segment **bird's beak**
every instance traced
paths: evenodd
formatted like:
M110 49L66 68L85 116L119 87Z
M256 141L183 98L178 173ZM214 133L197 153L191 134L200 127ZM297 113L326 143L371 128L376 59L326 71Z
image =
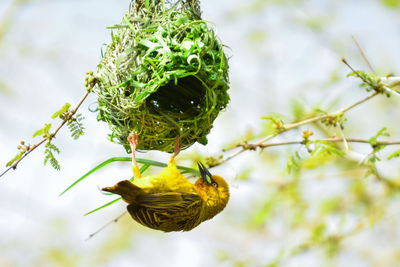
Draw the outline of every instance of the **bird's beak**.
M213 182L211 173L209 171L201 162L198 162L198 167L201 175L201 179L202 178L204 182L206 182L210 184Z

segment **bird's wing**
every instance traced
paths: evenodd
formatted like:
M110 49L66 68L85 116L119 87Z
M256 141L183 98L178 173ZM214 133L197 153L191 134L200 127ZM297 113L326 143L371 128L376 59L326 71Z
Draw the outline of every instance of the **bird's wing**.
M160 193L147 195L138 197L135 203L130 204L127 208L132 217L138 222L148 227L155 229L162 230L167 232L172 231L176 231L189 230L198 225L198 223L203 201L200 196L195 194L178 192L169 192L165 193Z

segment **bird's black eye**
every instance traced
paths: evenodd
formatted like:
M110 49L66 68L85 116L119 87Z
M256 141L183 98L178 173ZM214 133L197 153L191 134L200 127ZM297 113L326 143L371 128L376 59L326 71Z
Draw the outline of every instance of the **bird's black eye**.
M215 182L213 182L212 185L214 188L218 188L218 184Z

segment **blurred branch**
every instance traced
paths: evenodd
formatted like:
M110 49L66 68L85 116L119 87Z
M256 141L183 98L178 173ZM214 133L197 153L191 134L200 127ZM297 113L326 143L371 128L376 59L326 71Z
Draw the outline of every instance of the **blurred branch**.
M33 145L25 145L24 142L21 142L22 145L24 145L24 152L18 160L17 160L8 168L2 173L0 175L1 178L5 174L12 169L15 170L21 161L32 152L37 148L47 141L47 142L51 142L51 141L57 134L65 124L66 124L71 120L87 97L91 92L92 88L94 87L97 82L97 78L91 77L93 78L87 78L86 82L87 82L87 89L85 94L78 103L75 108L67 112L64 115L63 119L61 123L53 132L46 135L42 140L37 143ZM92 75L92 73L88 73L88 75Z
M267 144L263 143L249 144L246 143L242 144L238 144L238 147L241 147L246 150L254 150L258 148L262 148L260 149L276 146L290 145L299 144L303 144L317 142L330 142L334 143L339 142L360 143L363 143L370 144L370 140L365 139L351 138L338 138L334 137L332 138L327 138L323 139L295 141L282 142L276 143L271 143ZM375 146L385 145L400 145L400 141L376 141Z
M271 139L289 130L297 128L301 126L319 121L326 120L336 120L338 116L342 116L346 112L359 105L373 98L380 93L376 92L363 99L346 107L332 113L324 115L318 116L293 123L284 124L276 126L279 128L277 132L267 136L260 141L254 144L248 144L247 141L241 142L231 149L241 147L241 149L219 162L216 166L224 163L239 155L245 151L249 150L253 150L258 147L264 147L264 148L268 146L268 144L264 144Z
M275 131L258 142L250 145L247 140L241 142L231 148L223 151L223 152L236 148L242 148L224 159L215 161L213 165L208 167L212 167L220 165L226 162L248 150L254 150L257 148L265 148L271 146L290 144L295 144L304 143L304 140L299 142L297 141L274 144L266 144L266 142L279 135L285 132L307 124L318 122L323 122L328 125L341 127L342 120L345 113L354 108L364 103L380 94L384 93L388 94L393 93L400 95L398 92L393 90L383 83L380 77L375 80L362 72L354 70L346 60L342 57L342 62L352 70L351 75L358 77L367 85L373 90L373 93L366 97L348 106L331 113L326 114L305 119L301 121L286 124L281 120L271 119L274 120L274 127ZM368 143L368 140L356 139L334 138L327 139L320 139L330 142L351 142ZM397 145L398 141L394 141L381 145ZM385 81L389 81L388 77Z
M117 223L120 219L122 217L128 212L126 211L111 221L107 223L97 230L89 235L85 240L86 241L90 240L92 238L103 230L110 225L114 223Z
M17 12L19 7L23 4L29 1L30 0L15 0L11 2L11 3L5 11L3 15L0 20L0 43L1 43L5 35L11 24L14 17Z
M324 248L330 250L334 249L335 251L330 252L335 252L340 245L342 240L358 234L372 227L370 226L383 221L383 219L392 217L393 215L384 216L384 211L382 210L381 214L377 215L376 213L370 214L365 218L360 221L350 229L341 233L326 234L321 234L321 237L316 240L311 239L305 242L292 248L287 252L288 256L293 256L301 254L309 251L313 248L319 246L326 247ZM322 225L318 225L315 227L319 227ZM321 232L325 233L325 229Z
M392 77L381 77L382 80L389 82L400 82L400 77L394 76L390 76Z
M362 57L366 63L371 72L376 75L376 74L370 62L366 56L363 50L354 36L352 36L353 42L354 42Z

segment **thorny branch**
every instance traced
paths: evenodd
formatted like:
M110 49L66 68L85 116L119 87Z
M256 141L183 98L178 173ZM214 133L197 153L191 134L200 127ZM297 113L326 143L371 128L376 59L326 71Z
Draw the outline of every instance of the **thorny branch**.
M258 144L260 143L252 144L245 144L247 143L237 145L237 146L247 150L254 150L258 148L262 148L261 149L275 146L292 145L299 144L303 144L307 143L303 140L301 141L291 141L274 143L270 143L266 144L264 143ZM307 142L321 142L319 141L326 142L339 143L343 142L356 143L366 143L366 144L370 143L370 141L365 139L351 138L338 138L334 137L332 138L328 138L312 140L308 140ZM400 141L376 141L375 146L388 145L400 145Z
M228 150L236 148L242 148L229 156L221 160L217 161L209 167L214 167L222 164L236 157L246 151L261 148L261 149L272 146L295 144L300 144L305 142L303 141L297 141L280 143L270 144L266 144L266 142L279 135L285 132L299 127L308 124L325 120L330 121L335 121L346 112L364 103L380 94L382 90L392 93L399 93L384 85L379 88L374 88L375 90L372 94L348 106L331 113L306 119L301 121L287 124L280 122L282 124L276 125L276 131L254 144L250 144L246 141L239 143L235 146ZM368 140L357 139L333 138L323 139L316 141L343 142L349 142L368 143ZM374 86L368 82L368 81L349 65L349 64L343 57L342 62L352 70L363 82L368 84L372 87ZM400 144L400 142L395 141L391 142L386 142L382 141L377 145L396 145Z
M248 150L253 150L258 147L263 148L270 146L266 142L279 135L285 132L299 127L308 124L328 119L334 118L367 101L379 94L379 93L375 92L367 97L347 107L341 109L335 112L325 115L318 116L293 123L287 124L282 124L277 132L269 135L258 142L254 144L249 144L246 142L242 142L233 147L234 148L240 147L242 148L231 155L220 161L216 166L224 163L239 155L244 152Z
M61 123L54 131L55 132L50 133L48 137L44 137L42 140L37 143L33 145L28 145L27 144L25 153L15 162L2 173L0 174L0 178L12 169L15 170L21 161L32 152L37 148L47 141L51 141L57 134L61 129L76 113L89 94L90 94L92 89L98 81L96 79L92 79L88 85L87 89L85 94L78 103L75 108L67 113Z

